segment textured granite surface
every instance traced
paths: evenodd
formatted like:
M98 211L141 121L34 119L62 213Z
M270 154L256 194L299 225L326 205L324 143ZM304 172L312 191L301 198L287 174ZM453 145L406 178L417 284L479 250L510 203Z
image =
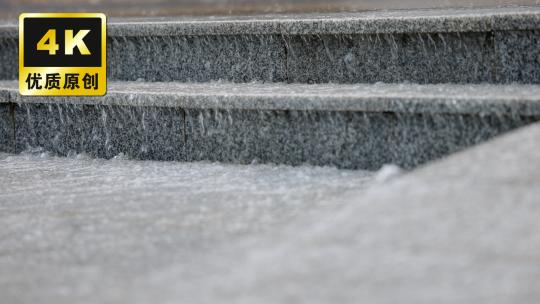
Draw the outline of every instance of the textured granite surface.
M41 104L116 105L143 107L169 107L187 109L262 110L302 110L419 113L496 114L530 116L540 116L540 85L494 85L490 84L476 85L458 85L454 84L434 85L400 84L315 84L253 83L240 84L223 82L200 83L118 82L108 82L108 93L102 97L49 97L21 96L18 92L18 83L14 81L0 81L0 103L7 102L26 104L37 103Z
M376 11L352 13L308 14L253 16L237 17L233 16L223 17L209 17L180 19L174 18L157 18L113 19L111 23L111 36L123 36L172 35L179 34L194 35L255 34L285 34L289 35L322 34L349 34L362 33L366 34L381 33L417 33L490 31L501 30L522 30L537 29L540 21L540 9L537 5L527 7L513 7L478 9L452 9ZM133 27L133 23L138 24L137 28Z
M507 82L510 75L502 73L498 63L503 56L495 45L499 42L494 40L492 31L480 33L392 34L366 35L327 35L302 37L292 36L286 38L288 47L287 65L289 82L304 83L325 83L329 82L348 83L398 82L431 83L449 83ZM536 79L534 75L517 75L530 77L513 77L519 81L529 83L538 83L540 79ZM511 55L503 57L508 59L507 64L512 65L514 58L522 56L521 49L513 49ZM522 44L527 45L531 43L529 37L522 37ZM538 65L533 63L532 70L539 70ZM535 50L529 51L528 56L539 52Z
M264 162L262 163L329 165L345 168L377 169L388 162L409 168L486 140L498 134L540 119L538 86L534 86L384 85L314 85L250 84L236 85L228 83L199 84L147 83L113 83L106 97L90 98L21 97L14 88L15 82L4 82L2 91L10 97L5 100L15 104L16 138L15 146L4 148L19 151L40 147L60 155L84 152L97 157L111 158L121 153L137 159L179 160L188 161L206 160L239 163Z
M423 83L512 83L540 83L539 63L540 7L512 8L457 10L436 10L373 12L350 14L230 17L221 17L201 19L121 19L110 21L108 29L108 78L115 80L178 81L195 81L224 80L238 82L263 81L269 82L336 83L412 82ZM0 26L0 72L0 79L17 79L17 62L16 27L11 25Z
M539 126L538 124L406 174L365 187L367 174L324 168L293 168L259 165L245 166L92 160L81 156L64 159L41 155L0 156L0 189L0 222L3 227L0 239L0 292L4 301L11 303L224 303L510 303L536 303L540 295L540 260L539 183L540 179ZM375 175L375 181L387 176L385 169Z
M109 79L130 80L142 79L148 81L192 81L203 82L220 79L239 82L262 81L284 81L286 77L286 52L283 46L283 37L272 35L224 35L212 36L159 36L133 37L125 36L109 38L107 54L107 75Z
M331 165L341 168L373 170L390 163L409 168L460 150L488 139L501 133L540 119L538 116L474 115L428 114L405 114L369 112L295 111L265 111L187 110L186 121L187 138L186 147L187 161L202 160L249 163L254 160L258 162L297 165L305 163L323 166Z
M158 81L197 81L224 80L236 82L262 81L267 82L311 83L373 83L377 82L454 83L540 83L540 56L539 31L531 30L520 32L512 31L478 32L388 34L282 35L234 35L122 37L109 39L108 60L108 74L110 79Z
M533 31L518 31L494 32L495 47L500 60L497 69L500 69L500 72L496 73L500 78L496 81L509 82L521 82L522 79L534 79L533 82L538 83L540 79L540 54L538 51L540 48L540 31L537 30ZM517 51L521 54L516 54Z
M0 38L0 79L17 79L18 75L18 39L14 38Z
M56 12L60 11L69 12L104 12L109 18L119 16L229 16L270 14L302 13L358 12L380 10L426 9L433 8L469 8L538 5L538 0L431 0L427 2L423 0L364 0L360 1L342 0L334 0L330 1L318 0L208 0L201 1L187 0L111 0L104 2L90 2L83 0L56 1L44 3L40 0L26 0L22 1L0 0L0 6L4 8L0 12L0 19L6 20L10 18L14 20L23 12Z
M13 105L4 103L0 103L0 150L6 152L13 152L14 142L14 134L13 113L13 109L14 109Z
M377 82L454 83L540 83L539 61L540 55L539 30L524 31L470 32L466 33L341 35L240 35L113 37L108 39L107 76L113 80L129 80L203 82L219 80L238 82L262 81L267 82L311 83L373 83ZM16 79L18 74L17 53L17 44L15 39L0 39L3 46L0 50L0 79Z
M15 151L19 152L36 147L41 147L48 151L62 155L66 155L74 153L84 153L103 158L111 158L121 153L125 153L130 157L138 159L167 160L184 160L184 145L185 132L181 109L150 107L129 107L107 106L73 105L34 104L28 106L24 105L17 107L16 112Z
M377 169L387 163L394 163L408 168L445 155L485 140L505 131L539 120L538 116L427 114L398 114L394 113L278 110L205 110L144 107L36 104L24 104L16 109L16 152L38 147L62 155L84 152L96 157L111 158L121 153L131 158L142 159L196 161L202 160L249 164L253 162L299 165L306 163L314 165L329 165L345 168Z
M239 35L282 34L294 35L345 34L405 33L472 32L494 31L501 30L523 30L538 29L540 18L540 6L525 6L523 7L513 7L458 9L389 10L348 13L272 15L230 16L191 17L149 17L127 18L111 18L108 22L108 35L114 37L137 36L213 35ZM0 26L0 37L17 37L17 25L9 21L4 21Z

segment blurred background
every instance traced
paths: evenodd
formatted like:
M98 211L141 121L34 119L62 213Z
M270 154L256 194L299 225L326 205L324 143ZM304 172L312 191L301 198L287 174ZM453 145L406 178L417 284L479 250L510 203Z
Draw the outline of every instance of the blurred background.
M0 18L16 18L21 12L103 12L110 16L160 16L183 15L232 15L282 13L296 13L300 12L313 13L394 9L427 8L510 6L539 4L540 0L401 0L201 0L197 1L193 0L94 0L87 1L77 0L57 0L53 1L41 0L0 0Z

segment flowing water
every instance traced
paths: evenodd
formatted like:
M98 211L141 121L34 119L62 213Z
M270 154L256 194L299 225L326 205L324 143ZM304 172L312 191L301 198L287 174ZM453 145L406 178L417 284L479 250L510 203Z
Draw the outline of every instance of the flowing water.
M151 286L153 277L165 273L170 265L182 265L183 273L178 279L186 278L186 287L201 277L211 280L210 270L221 264L220 255L239 242L257 238L279 227L306 217L332 212L345 205L338 198L348 191L362 189L373 183L379 183L372 172L340 170L328 167L264 165L232 165L216 163L188 163L127 160L122 154L110 160L94 159L80 153L62 158L51 155L40 148L20 154L0 154L0 223L3 227L0 233L0 282L4 300L34 299L38 301L69 302L91 297L96 292L109 299L115 299L119 290L126 290L143 281ZM20 294L23 289L33 290L28 294ZM387 179L388 168L380 178Z

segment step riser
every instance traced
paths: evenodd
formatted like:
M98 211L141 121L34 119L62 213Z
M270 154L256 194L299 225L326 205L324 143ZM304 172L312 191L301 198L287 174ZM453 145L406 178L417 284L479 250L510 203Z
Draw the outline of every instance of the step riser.
M540 31L495 31L491 32L384 34L330 35L219 35L193 36L113 37L108 38L108 78L112 80L183 81L203 82L221 79L234 82L249 82L254 81L308 83L367 83L384 82L391 83L407 81L417 83L540 83L540 69L537 62L540 57ZM17 40L13 38L3 38L0 42L0 79L17 79Z
M15 104L0 104L0 151L9 152L15 152L15 121L14 117L15 113Z
M0 79L6 80L18 79L18 39L10 38L4 38L0 40Z
M389 162L410 168L478 143L509 130L540 120L538 116L427 114L375 112L249 110L222 110L149 107L40 104L2 104L0 108L0 130L3 140L0 145L5 152L19 152L32 147L41 147L48 151L61 155L84 152L96 157L107 158L123 153L135 159L194 161L215 161L239 163L250 163L254 160L264 163L328 165L352 169L376 169Z

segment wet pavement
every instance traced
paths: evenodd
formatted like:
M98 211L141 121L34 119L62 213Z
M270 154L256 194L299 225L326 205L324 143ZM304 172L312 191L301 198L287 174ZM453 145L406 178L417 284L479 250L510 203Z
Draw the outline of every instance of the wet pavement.
M176 303L180 302L199 303L356 303L361 302L400 303L535 303L539 296L540 267L539 204L540 159L537 150L540 125L535 124L404 174L389 166L374 174L363 171L343 171L331 168L295 167L251 164L244 166L209 163L144 162L123 160L121 155L112 160L91 159L81 154L59 159L39 150L19 155L3 154L0 161L0 222L3 227L0 237L0 292L7 303Z

